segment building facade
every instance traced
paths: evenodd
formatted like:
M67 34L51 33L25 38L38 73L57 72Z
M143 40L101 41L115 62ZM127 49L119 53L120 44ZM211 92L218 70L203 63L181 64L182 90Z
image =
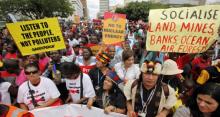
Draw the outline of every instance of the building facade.
M87 0L81 0L81 1L83 8L83 14L86 19L88 18L88 13Z
M73 15L77 15L81 17L83 17L84 16L83 11L83 6L81 2L81 0L70 0L70 2L74 8L75 11L74 11Z
M109 0L100 0L100 6L99 15L102 16L103 16L106 11L109 11Z

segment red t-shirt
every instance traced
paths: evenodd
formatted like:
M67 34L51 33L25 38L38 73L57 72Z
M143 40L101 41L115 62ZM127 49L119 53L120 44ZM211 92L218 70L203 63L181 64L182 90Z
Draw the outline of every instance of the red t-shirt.
M17 53L12 53L14 54L8 53L7 53L4 58L7 59L17 59Z
M176 61L177 64L179 69L183 69L186 64L190 62L190 54L185 54L185 55L178 57Z
M6 71L0 71L0 76L1 78L14 77L18 77L16 76L18 75L9 73Z

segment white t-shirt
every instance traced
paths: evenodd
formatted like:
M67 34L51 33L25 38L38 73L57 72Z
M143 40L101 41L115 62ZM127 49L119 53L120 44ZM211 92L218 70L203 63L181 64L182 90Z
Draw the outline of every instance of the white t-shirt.
M72 47L79 44L79 41L74 38L73 40L68 39L69 45L70 46Z
M80 69L81 67L82 72L88 74L91 69L95 67L96 63L96 57L92 56L89 61L90 61L90 64L89 65L85 65L84 63L83 56L77 56L76 59L75 64L79 65Z
M10 93L8 92L9 88L11 85L11 83L7 82L2 82L0 85L0 94L1 98L0 96L0 102L4 104L9 104L10 106L11 102Z
M124 81L125 80L131 80L138 79L140 74L140 70L138 66L134 64L130 67L127 69L127 72L124 67L124 63L122 62L118 63L114 66L114 68L115 70L120 79Z
M73 101L73 103L75 103L80 100L80 80L81 76L80 74L78 78L73 80L65 79L66 83L66 86L69 91L70 94ZM83 97L85 97L90 98L95 97L95 93L92 82L89 76L88 75L83 73Z
M52 99L57 98L60 96L60 93L57 88L54 82L48 78L40 76L41 80L38 86L33 86L29 81L27 81L22 84L19 88L18 92L17 101L19 103L23 103L28 106L29 110L35 109L34 108L34 106L32 102L31 94L29 93L28 82L29 82L29 83L31 90L34 90L34 94L33 95L38 105L40 105L52 98Z
M76 59L75 64L79 65L80 66L85 66L84 63L83 56L77 56ZM95 56L92 56L89 61L90 61L90 64L87 66L91 66L96 65L96 61L97 61Z
M143 29L139 29L138 32L143 38L144 34Z

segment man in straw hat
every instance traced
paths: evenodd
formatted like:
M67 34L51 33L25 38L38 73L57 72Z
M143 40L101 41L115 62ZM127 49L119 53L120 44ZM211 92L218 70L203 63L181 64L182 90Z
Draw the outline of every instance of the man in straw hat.
M162 80L163 82L168 84L173 88L176 90L178 90L178 92L182 92L183 90L182 83L179 76L177 75L179 75L184 71L180 69L179 69L176 62L170 59L167 59L162 66L161 75L163 75L163 79Z
M136 117L137 115L141 117L165 117L170 113L170 109L175 105L176 100L175 93L174 89L167 85L161 82L161 78L159 76L161 72L161 64L155 62L149 61L151 62L144 62L141 67L141 74L138 80L133 81L129 81L125 86L124 88L124 92L127 99L127 103L128 115L130 117Z

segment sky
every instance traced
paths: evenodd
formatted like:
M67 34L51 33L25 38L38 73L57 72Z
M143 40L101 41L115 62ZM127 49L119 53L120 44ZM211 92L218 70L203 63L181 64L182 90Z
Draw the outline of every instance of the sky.
M89 13L88 11L89 16L91 19L96 18L97 14L99 11L99 0L87 0L87 6L88 4ZM118 4L121 5L123 5L124 0L110 0L110 6L114 6ZM206 0L206 2L207 4L215 2L220 2L220 0ZM172 2L179 3L185 1L185 2L189 0L171 0Z
M97 13L98 13L99 9L99 0L87 0L88 14L90 18L95 18Z
M99 0L87 0L87 4L89 11L88 13L90 18L91 18L91 19L96 17L98 12L99 12ZM124 0L110 0L110 6L114 6L118 4L121 5L123 4Z

